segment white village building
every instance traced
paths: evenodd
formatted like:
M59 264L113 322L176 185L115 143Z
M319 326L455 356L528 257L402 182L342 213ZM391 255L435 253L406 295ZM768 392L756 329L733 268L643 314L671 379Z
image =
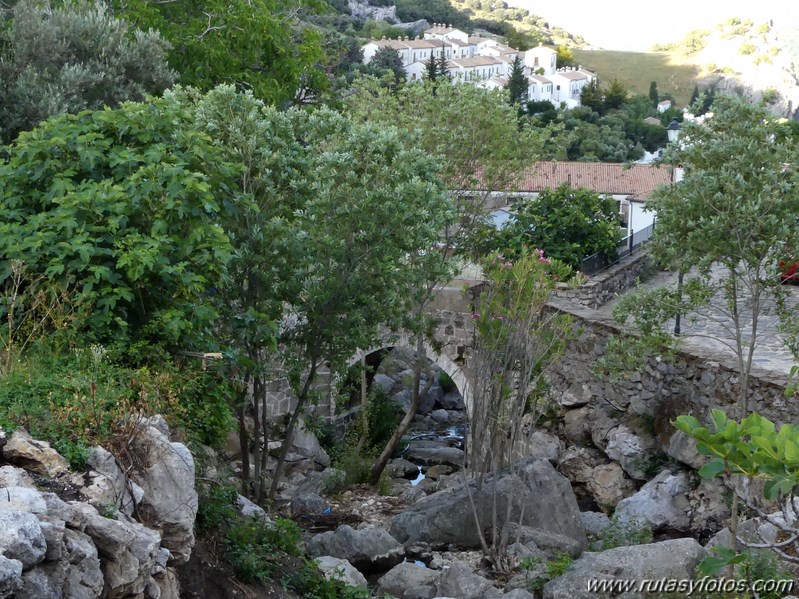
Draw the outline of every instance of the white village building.
M596 79L596 74L581 68L557 68L557 55L556 50L540 45L523 53L488 37L470 36L464 31L442 24L437 24L424 32L424 39L390 39L372 40L362 47L364 65L368 64L380 48L387 47L397 50L409 81L423 80L429 58L440 59L443 53L448 74L453 83L469 83L492 89L506 86L513 62L517 56L521 56L528 79L528 99L540 101L547 100L556 105L564 104L570 108L579 105L581 90Z

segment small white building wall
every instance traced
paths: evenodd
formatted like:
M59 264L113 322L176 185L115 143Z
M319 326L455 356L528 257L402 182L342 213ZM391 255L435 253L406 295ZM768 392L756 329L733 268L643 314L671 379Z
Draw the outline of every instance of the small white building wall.
M655 219L655 213L652 211L647 211L645 202L632 201L630 204L630 213L629 226L630 230L633 234L644 229L654 223Z

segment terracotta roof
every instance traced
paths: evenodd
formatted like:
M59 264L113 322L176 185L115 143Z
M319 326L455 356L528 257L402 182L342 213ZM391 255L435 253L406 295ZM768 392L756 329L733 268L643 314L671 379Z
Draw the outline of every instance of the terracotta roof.
M563 162L539 162L532 165L519 175L511 189L520 192L538 192L555 189L565 183L575 187L582 187L604 194L629 196L629 200L646 201L658 186L671 184L671 168L640 164L629 167L619 163Z

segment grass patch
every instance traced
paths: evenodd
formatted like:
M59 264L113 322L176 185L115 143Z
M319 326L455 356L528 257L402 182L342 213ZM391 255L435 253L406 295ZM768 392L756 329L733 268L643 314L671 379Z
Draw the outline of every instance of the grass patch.
M302 550L300 529L293 521L279 518L272 522L256 517L247 518L239 516L234 508L237 494L233 487L226 485L213 485L201 490L196 527L199 535L222 547L224 559L230 564L236 577L242 582L254 584L275 583L305 599L368 599L370 595L368 589L352 587L335 580L328 581Z
M615 78L634 94L648 95L650 81L656 81L659 92L672 94L680 107L688 104L697 79L701 76L701 69L691 57L677 52L633 52L602 50L594 51L575 49L574 54L577 63L596 73L602 83L608 83Z
M103 445L113 453L131 437L137 427L137 417L162 414L182 439L189 443L201 443L213 446L220 446L233 422L229 404L229 390L221 375L210 369L203 371L191 364L163 363L157 370L149 367L134 368L116 363L101 346L91 347L64 353L29 352L18 361L10 372L0 377L0 425L10 432L22 426L35 438L48 441L67 458L73 468L82 469L88 455L87 448L96 444Z

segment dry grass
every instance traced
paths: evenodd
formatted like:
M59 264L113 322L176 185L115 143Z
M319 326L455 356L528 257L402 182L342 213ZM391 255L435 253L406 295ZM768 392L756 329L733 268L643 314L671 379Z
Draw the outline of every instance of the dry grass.
M651 80L656 82L660 93L671 93L679 106L685 106L689 102L696 80L704 74L693 57L676 52L661 52L653 53L600 50L595 51L574 49L575 60L583 66L598 74L601 83L606 83L616 78L634 93L648 95Z

